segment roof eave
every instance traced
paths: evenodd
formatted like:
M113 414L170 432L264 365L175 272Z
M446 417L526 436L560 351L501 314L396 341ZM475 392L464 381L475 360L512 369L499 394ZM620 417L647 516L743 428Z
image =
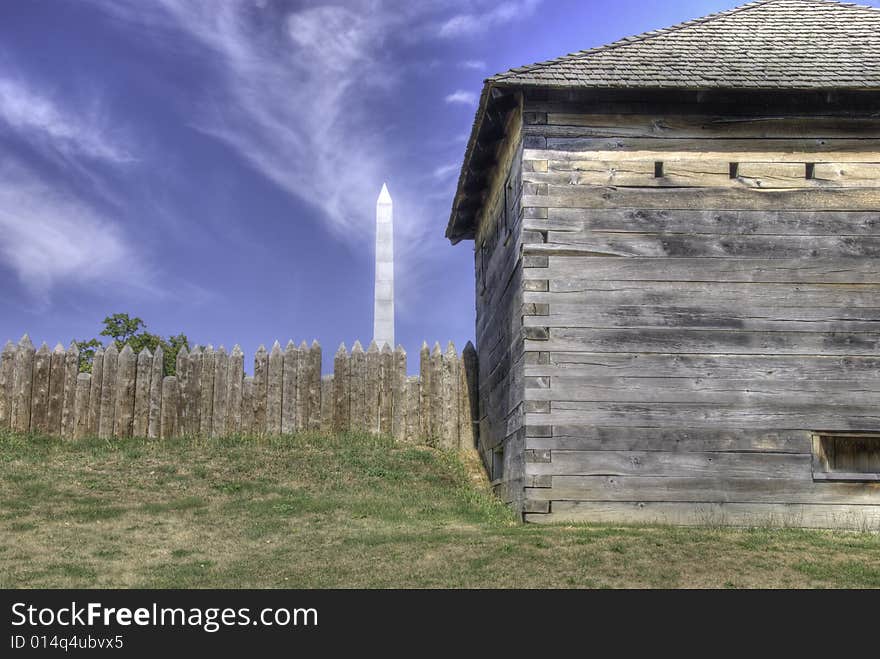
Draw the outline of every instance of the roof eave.
M485 79L481 93L459 176L455 195L445 235L454 246L462 240L473 238L471 230L457 231L459 211L459 206L465 197L464 190L467 180L470 163L484 121L486 110L490 100L490 91L495 84Z

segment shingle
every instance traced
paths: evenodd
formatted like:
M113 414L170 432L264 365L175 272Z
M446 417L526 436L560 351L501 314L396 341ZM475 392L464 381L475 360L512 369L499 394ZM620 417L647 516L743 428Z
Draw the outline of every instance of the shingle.
M775 89L880 88L880 9L828 0L760 0L733 9L660 30L654 30L603 46L540 63L515 68L488 78L488 84L520 86L623 88L665 87L686 88L770 88Z

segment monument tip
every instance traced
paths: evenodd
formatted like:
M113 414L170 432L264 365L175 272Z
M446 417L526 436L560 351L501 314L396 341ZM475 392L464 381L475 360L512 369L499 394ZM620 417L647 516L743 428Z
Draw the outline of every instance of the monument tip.
M377 203L380 204L391 204L392 200L387 188L387 186L384 182L378 198Z

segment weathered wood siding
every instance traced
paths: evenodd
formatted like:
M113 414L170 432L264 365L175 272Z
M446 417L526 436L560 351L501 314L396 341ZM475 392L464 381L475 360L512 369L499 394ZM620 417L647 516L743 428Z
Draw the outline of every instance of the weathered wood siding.
M785 108L689 98L663 105L610 96L584 101L569 91L528 98L524 106L522 315L524 343L524 517L530 521L586 520L794 524L802 526L864 526L880 519L880 484L813 482L811 470L811 431L878 431L880 421L880 118L833 105L805 110L791 98ZM489 310L480 315L498 328L521 318L509 305L517 297L496 282ZM481 342L481 369L508 363ZM496 259L515 258L516 240L510 240L509 253ZM515 377L502 384L513 394Z
M520 311L523 303L524 269L530 265L520 254L524 237L522 207L522 169L521 110L517 109L509 115L505 138L498 148L497 164L491 176L485 203L479 216L475 242L476 300L476 336L478 353L477 376L479 395L478 447L498 495L518 510L522 509L525 481L523 414L523 331Z

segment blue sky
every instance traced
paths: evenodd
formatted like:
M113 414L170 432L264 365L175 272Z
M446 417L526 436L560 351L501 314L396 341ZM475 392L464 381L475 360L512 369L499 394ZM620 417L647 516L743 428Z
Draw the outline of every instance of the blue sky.
M154 333L186 333L192 342L243 346L249 360L259 343L319 338L328 358L341 341L369 340L372 326L374 200L386 180L395 202L397 338L412 356L423 339L462 344L473 337L474 301L472 242L452 247L443 237L458 171L483 78L490 74L735 6L727 1L668 0L662 3L627 0L442 0L435 2L356 0L335 3L214 0L38 0L0 4L0 337L16 339L26 330L39 342L96 336L103 316L122 311L144 318Z

